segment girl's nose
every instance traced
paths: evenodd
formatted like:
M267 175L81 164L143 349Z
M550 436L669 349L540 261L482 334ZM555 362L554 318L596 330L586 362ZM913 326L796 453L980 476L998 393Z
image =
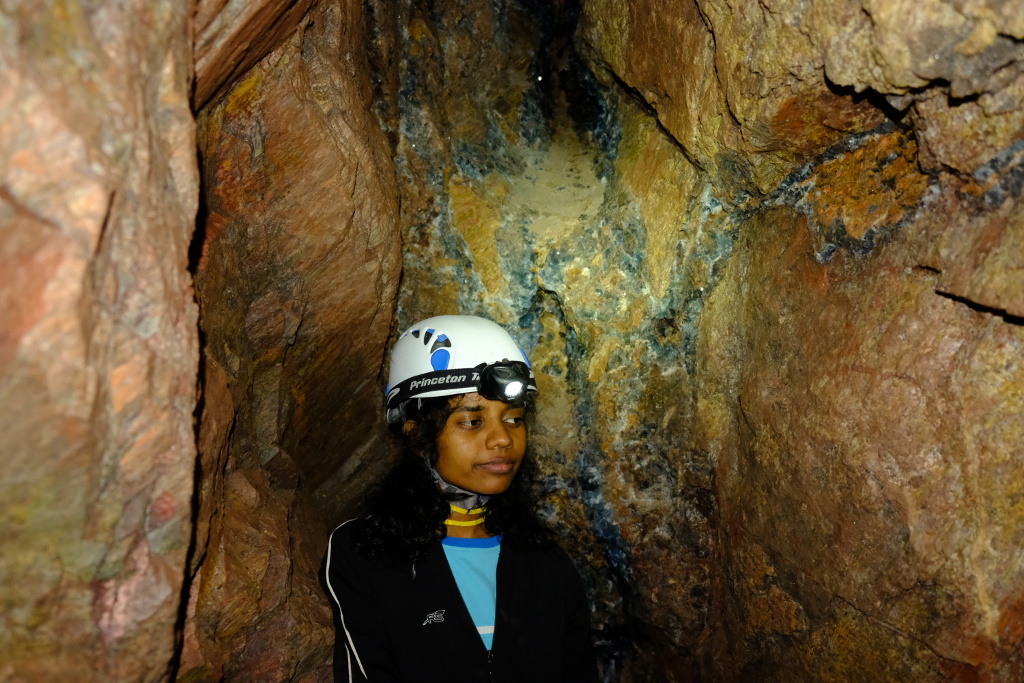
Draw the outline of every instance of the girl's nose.
M487 438L486 445L489 449L498 448L506 448L512 445L512 438L507 427L504 422L499 420L490 430Z

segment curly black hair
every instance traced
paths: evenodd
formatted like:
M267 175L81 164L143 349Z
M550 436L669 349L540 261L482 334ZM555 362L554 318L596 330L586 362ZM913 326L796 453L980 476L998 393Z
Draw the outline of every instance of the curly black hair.
M392 434L401 443L401 454L398 461L380 483L370 488L367 494L365 524L354 531L354 539L360 551L382 560L413 562L425 552L428 547L446 534L444 522L450 512L449 502L454 497L440 491L432 477L429 467L436 466L438 455L437 441L453 409L451 396L421 399L409 416L413 423L411 430L404 431L401 425L395 425ZM529 494L533 475L528 452L509 489L490 498L488 505L487 528L489 532L502 535L502 544L523 548L541 548L552 544L550 532L543 526L534 513Z

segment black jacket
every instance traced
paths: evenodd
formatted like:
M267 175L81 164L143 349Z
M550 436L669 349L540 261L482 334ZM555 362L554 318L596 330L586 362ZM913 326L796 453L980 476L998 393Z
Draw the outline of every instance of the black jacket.
M336 615L335 681L478 683L561 683L597 681L597 674L590 642L589 609L577 571L561 549L521 550L502 544L497 569L496 623L492 650L487 651L465 606L440 542L434 543L417 563L383 563L358 553L350 533L359 520L344 524L332 533L324 565L325 585Z

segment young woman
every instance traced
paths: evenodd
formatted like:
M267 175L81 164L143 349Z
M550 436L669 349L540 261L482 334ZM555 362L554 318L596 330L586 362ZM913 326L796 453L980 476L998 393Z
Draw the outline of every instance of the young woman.
M336 615L335 681L359 681L560 683L597 680L590 642L589 610L577 571L532 514L523 480L528 466L526 416L536 385L525 354L501 326L474 316L438 316L415 324L400 337L392 352L387 398L387 420L404 444L401 459L370 498L365 517L345 523L331 534L325 564L325 583Z

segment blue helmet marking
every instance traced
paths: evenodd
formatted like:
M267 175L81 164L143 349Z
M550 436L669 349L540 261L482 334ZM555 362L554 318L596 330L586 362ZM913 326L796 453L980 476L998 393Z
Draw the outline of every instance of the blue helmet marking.
M430 360L432 368L436 371L447 370L450 363L451 357L450 352L444 348L437 349L431 356Z

